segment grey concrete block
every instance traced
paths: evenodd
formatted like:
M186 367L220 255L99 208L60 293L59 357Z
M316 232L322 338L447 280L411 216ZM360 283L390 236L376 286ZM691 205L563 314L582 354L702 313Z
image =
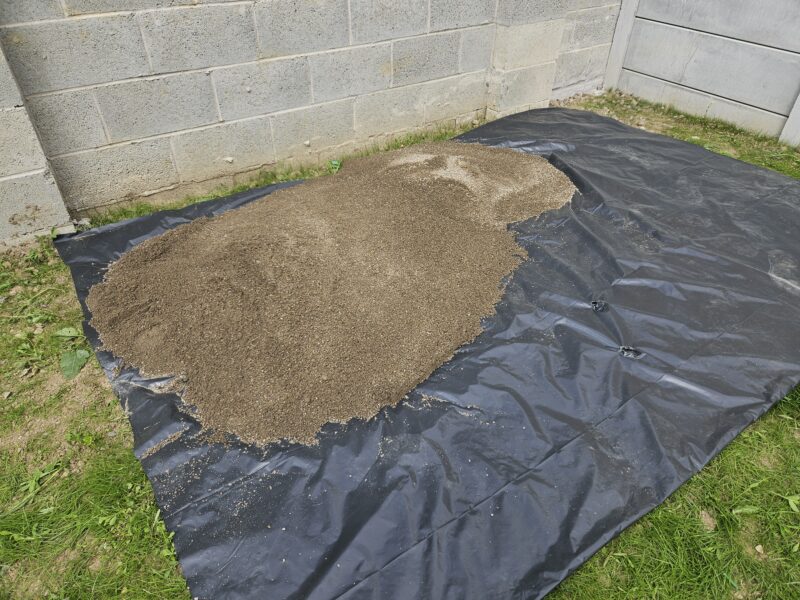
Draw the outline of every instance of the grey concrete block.
M425 85L413 85L400 88L395 88L357 97L354 103L355 130L358 137L362 138L405 130L420 126L426 122L425 109L427 98Z
M0 110L0 177L12 175L45 167L45 158L38 139L25 108L21 107Z
M141 13L138 16L153 66L154 72L169 72L232 64L254 60L258 57L255 29L251 6L243 4L225 5L196 6L166 9Z
M798 94L798 74L800 70L800 54L792 53L640 19L635 20L624 63L624 68L787 116Z
M575 11L567 13L566 22L561 47L562 51L570 51L605 44L610 44L613 38L614 32L619 11L619 4Z
M138 196L177 183L178 176L173 164L169 141L166 137L135 143L120 145L53 158L50 162L68 208L72 210L78 210L106 205L124 199Z
M142 79L99 87L95 91L100 109L112 142L130 140L210 124L219 121L210 75L203 73L185 73L156 78Z
M555 71L555 63L547 63L540 65L508 72L497 72L490 100L493 109L499 112L519 107L522 109L539 102L549 100L553 86L553 82Z
M38 130L44 151L49 156L98 147L108 143L93 92L85 89L43 96L34 96L28 100L27 107Z
M353 98L281 113L271 116L276 156L278 160L315 155L320 151L352 141L355 136L353 112Z
M215 70L212 75L217 91L223 119L235 119L260 115L305 105L311 103L310 71L307 57L284 58Z
M496 0L430 0L430 23L431 31L436 31L460 28L491 23L494 18Z
M64 0L65 5L68 15L78 15L118 11L123 10L128 11L181 6L189 6L213 2L218 3L241 0L123 0Z
M31 233L45 231L69 222L69 217L56 184L48 171L43 170L18 177L0 179L0 240L8 240Z
M405 36L410 36L425 33L427 29L428 11L428 0L350 0L353 43L361 43L385 40Z
M539 21L563 18L566 13L569 0L498 0L497 15L497 23L503 25L517 25Z
M150 69L138 25L132 15L117 15L113 16L50 21L2 29L0 36L8 60L25 95L35 93L106 82L148 74Z
M23 105L23 101L15 79L10 69L0 46L0 109L5 108L10 108Z
M445 79L381 91L355 98L354 108L355 130L358 138L401 132L417 128L438 121L448 120L468 113L484 110L486 103L487 86L485 74L480 72L461 75Z
M551 100L560 100L567 99L580 94L594 94L600 92L603 87L603 77L598 77L593 79L581 81L564 87L557 88L554 86L551 96Z
M461 39L459 65L459 70L461 73L487 69L491 66L493 49L495 41L495 32L496 28L493 24L481 27L466 29L461 32Z
M223 175L230 175L275 162L272 138L270 132L268 116L231 123L224 123L206 128L177 134L171 138L173 146L175 159L181 181L202 181Z
M261 57L269 58L303 53L347 46L349 42L348 0L260 0L255 6Z
M46 19L51 19L62 18L65 16L59 0L5 0L0 3L0 26L17 23L22 23Z
M390 43L353 48L313 55L309 57L315 102L324 102L341 98L363 94L388 88L391 82L392 67Z
M155 8L159 8L176 4L175 0L126 0L123 2L119 0L63 0L67 14L71 16L98 13L111 12L123 10L139 10Z
M424 103L424 111L426 122L442 121L466 114L482 110L486 106L487 94L487 79L485 73L472 73L423 84L425 96Z
M178 175L172 162L169 140L165 138L150 140L62 156L51 159L50 163L68 209L77 210L106 205L127 198L133 198L178 182Z
M398 40L393 42L393 80L392 85L396 87L441 78L458 73L460 37L459 31L443 33Z
M603 77L611 46L609 45L596 46L585 49L560 54L556 64L556 73L554 83L555 89L566 87L584 81L594 80Z
M568 0L566 3L566 7L567 11L572 11L611 5L614 4L620 7L622 0Z
M494 67L501 70L512 70L553 61L557 58L561 44L564 25L564 19L558 19L513 26L497 26L497 30L494 55Z
M490 121L498 119L507 116L534 109L547 108L549 105L549 101L545 100L526 105L520 106L503 110L498 110L492 107L488 107L486 113L486 119Z

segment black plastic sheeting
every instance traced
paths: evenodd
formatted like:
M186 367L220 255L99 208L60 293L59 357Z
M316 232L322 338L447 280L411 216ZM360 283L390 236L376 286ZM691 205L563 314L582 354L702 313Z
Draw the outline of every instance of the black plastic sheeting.
M595 114L565 109L543 109L509 117L478 128L459 139L548 156L580 189L567 207L513 226L530 257L516 272L484 333L461 350L398 406L369 421L324 427L318 448L284 444L261 449L236 442L226 445L207 441L177 396L157 391L161 381L144 379L99 348L96 353L130 415L138 455L152 484L193 596L204 598L437 599L539 598L622 530L656 506L800 380L800 182L687 144L631 128ZM285 186L277 185L60 238L55 244L72 271L80 302L111 262L142 241L202 215L220 214ZM178 440L149 453L159 442L182 430ZM97 333L85 324L87 336L97 349Z

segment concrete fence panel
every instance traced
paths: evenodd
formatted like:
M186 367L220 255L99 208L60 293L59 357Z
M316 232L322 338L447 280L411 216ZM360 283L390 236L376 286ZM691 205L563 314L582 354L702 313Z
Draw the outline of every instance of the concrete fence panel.
M624 0L621 17L618 21L605 79L606 87L616 87L653 101L666 103L691 113L726 120L750 129L781 137L787 143L800 145L800 101L800 3L795 0L774 0L770 2L753 2L749 0Z
M800 4L795 0L775 0L763 1L741 0L640 0L638 14L640 18L711 33L756 44L783 49L800 53Z
M800 54L752 44L736 40L639 19L634 26L625 62L626 69L776 113L787 116L800 90Z

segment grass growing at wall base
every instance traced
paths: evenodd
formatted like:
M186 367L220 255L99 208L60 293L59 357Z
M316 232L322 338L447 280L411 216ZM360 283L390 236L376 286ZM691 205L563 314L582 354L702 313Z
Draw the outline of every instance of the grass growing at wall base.
M791 177L800 178L800 149L782 143L773 137L752 133L724 121L693 116L662 105L656 104L617 92L612 92L597 96L589 95L566 101L561 105L587 110L611 117L630 125L702 146L710 151L780 172Z
M189 598L174 555L170 536L165 530L144 473L131 451L132 441L128 421L93 357L73 379L66 379L59 363L64 353L90 349L82 337L63 334L65 328L80 328L81 314L66 270L47 239L0 255L0 470L0 598ZM800 392L795 391L730 445L718 458L661 506L600 551L554 592L556 599L630 598L699 599L800 598ZM755 136L724 124L698 119L620 95L580 98L573 106L603 112L621 120L702 145L800 178L800 153L769 138ZM95 224L141 215L160 208L143 204L110 212L94 220ZM252 186L328 173L324 169L266 174ZM396 141L402 145L453 136L457 131L444 131Z
M449 139L467 131L474 126L465 126L458 127L441 127L400 136L389 141L343 157L339 159L327 161L324 165L297 167L298 168L286 167L265 171L255 176L251 181L232 188L223 188L205 195L188 197L176 202L165 204L153 204L145 202L137 202L113 207L90 218L90 222L92 227L149 214L157 210L176 209L195 203L281 182L305 179L334 174L340 168L342 163L355 158L372 154L376 152L394 150L420 143Z

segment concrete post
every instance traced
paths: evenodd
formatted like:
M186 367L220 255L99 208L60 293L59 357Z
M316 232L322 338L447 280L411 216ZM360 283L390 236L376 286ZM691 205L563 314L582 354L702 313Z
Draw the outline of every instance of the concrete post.
M800 146L800 96L799 94L792 108L780 136L780 141L793 146Z
M615 30L611 48L606 68L604 83L604 89L617 88L622 71L624 60L639 4L639 0L622 0L621 7Z

